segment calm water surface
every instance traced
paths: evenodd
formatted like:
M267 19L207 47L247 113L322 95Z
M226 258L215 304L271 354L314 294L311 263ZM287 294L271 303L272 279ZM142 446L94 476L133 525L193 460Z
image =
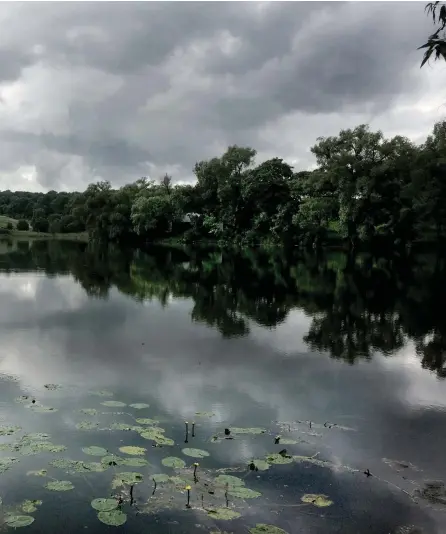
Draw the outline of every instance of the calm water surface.
M446 262L433 254L420 254L410 259L385 259L364 255L349 260L342 254L293 257L249 251L238 254L158 249L150 253L95 250L81 244L46 242L2 242L0 250L0 433L16 432L0 436L0 528L10 530L11 514L35 517L27 532L140 532L168 533L221 532L246 533L259 522L279 527L288 533L434 534L446 532L446 496L439 485L434 499L425 493L425 481L446 481L446 365L446 322L443 309L446 298ZM102 473L50 465L55 458L101 463L101 457L87 455L81 448L99 446L124 459L123 446L144 447L147 466L108 465ZM112 527L101 523L90 503L94 499L122 496L126 525ZM244 500L215 485L215 476L232 473L261 496ZM50 434L40 439L68 449L29 455L29 448L8 446L35 432ZM174 441L174 445L157 446L137 429L115 430L117 422L131 427L160 427L159 433ZM129 485L112 488L112 480L122 472L140 473L144 480L134 486L131 506ZM271 464L268 470L249 470L248 463L281 452L284 464ZM189 510L183 483L158 482L154 495L153 474L176 475L191 486ZM324 494L333 504L325 507L302 503L303 495ZM205 512L227 506L241 517L223 521ZM56 480L71 481L75 489L62 492L48 490L45 485ZM225 440L224 428L264 428L264 434L233 433ZM173 456L185 460L186 468L177 470L160 463L163 458ZM183 454L184 447L205 450L210 456L198 459ZM25 513L20 508L25 500L42 500L36 511ZM136 418L153 418L159 423L140 425ZM199 462L197 484L193 479L193 462ZM45 478L26 473L47 469ZM114 407L101 404L111 400L126 404ZM43 414L37 407L45 406L57 409ZM129 406L136 402L151 405L138 409ZM105 389L113 396L97 395Z

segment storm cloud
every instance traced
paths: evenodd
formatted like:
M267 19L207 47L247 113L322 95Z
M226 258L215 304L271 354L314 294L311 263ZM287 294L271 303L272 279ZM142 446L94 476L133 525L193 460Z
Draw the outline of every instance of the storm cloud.
M230 144L246 144L258 150L258 161L273 156L283 157L298 170L310 167L314 161L309 150L318 136L331 135L365 121L389 135L400 133L420 142L443 115L446 95L438 91L446 67L440 64L419 69L421 53L416 50L433 27L423 12L423 3L345 2L147 3L14 3L0 5L1 42L0 52L0 188L40 190L83 189L93 180L109 179L116 187L145 175L155 179L168 171L176 181L193 181L192 167L196 161L218 155Z

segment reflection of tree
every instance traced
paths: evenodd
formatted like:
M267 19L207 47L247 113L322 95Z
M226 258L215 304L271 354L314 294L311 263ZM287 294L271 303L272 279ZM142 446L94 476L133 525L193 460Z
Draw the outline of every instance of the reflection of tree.
M168 304L170 297L192 299L192 319L217 329L225 337L243 336L249 334L251 322L271 329L283 322L291 309L301 309L312 318L310 329L304 339L313 351L327 352L333 357L353 363L359 358L370 359L376 351L390 356L409 340L413 341L423 367L435 372L442 377L446 376L446 321L443 317L442 306L446 299L445 279L446 267L443 260L421 254L411 259L379 258L368 255L349 257L341 253L332 253L322 256L246 250L237 253L202 250L179 250L153 247L149 254L138 251L124 251L113 248L99 249L87 244L52 242L1 248L0 263L2 270L41 269L51 275L70 272L91 297L106 298L112 286L137 301L157 299L163 307Z

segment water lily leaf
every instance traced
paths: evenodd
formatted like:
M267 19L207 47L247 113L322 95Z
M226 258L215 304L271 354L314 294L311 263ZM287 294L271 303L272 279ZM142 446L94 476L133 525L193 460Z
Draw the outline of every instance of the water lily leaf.
M40 413L54 413L58 411L57 409L52 407L41 405L34 404L29 407L33 410L32 411Z
M51 438L50 434L44 433L40 433L36 432L38 433L33 433L25 434L22 438L22 440L31 440L29 441L42 440L46 441Z
M12 435L13 434L22 430L23 429L19 426L8 426L0 425L0 436Z
M31 525L34 521L34 519L32 516L22 515L9 515L11 516L6 516L4 520L7 525L13 528L17 528L24 527Z
M68 491L74 489L74 485L69 481L61 481L55 480L47 483L45 486L48 490L55 491Z
M123 446L118 449L123 453L128 455L132 455L136 456L140 455L144 455L147 450L146 448L134 446Z
M266 433L266 429L260 428L255 427L249 428L231 427L230 429L231 433L236 434L254 434L254 435Z
M275 454L271 454L266 457L266 461L271 464L288 464L293 462L293 457L289 456L285 456L277 453L278 454L274 453Z
M42 477L46 477L47 473L47 471L46 469L42 469L40 470L32 470L27 472L26 474L29 476L35 476Z
M229 475L220 475L215 478L215 483L217 486L221 486L223 487L227 485L232 488L235 487L240 486L244 486L245 482L241 479L235 476Z
M149 404L141 403L134 403L136 404L132 404L128 405L132 408L140 410L139 409L149 408L150 406Z
M55 384L45 384L44 387L48 390L57 390L62 388L62 386Z
M60 458L62 459L57 459L53 460L48 464L54 467L62 469L71 474L86 472L90 471L85 466L84 461L79 461L68 459Z
M139 473L133 472L123 472L115 475L115 476L112 482L112 488L115 489L126 484L129 485L135 484L143 481L143 475Z
M144 431L144 428L139 426L135 426L124 423L112 423L110 427L110 430L133 431L139 432L140 431Z
M98 412L96 409L92 408L85 408L78 411L81 413L87 415L94 416L98 414Z
M242 515L238 512L229 508L218 508L214 510L208 510L208 515L213 518L219 520L230 520L238 518Z
M124 459L116 455L106 455L108 456L104 456L101 460L101 464L102 463L109 466L123 465L124 463Z
M8 470L11 466L20 461L16 458L10 457L3 457L5 458L0 458L0 473L3 473Z
M169 482L174 484L177 488L182 489L188 484L188 482L180 477L176 476L171 476L173 477L169 477Z
M299 442L300 441L289 438L280 438L280 444L283 445L291 445L299 443Z
M329 497L325 495L321 494L305 494L301 499L302 502L312 504L318 507L327 507L333 504L333 501L329 499Z
M42 505L42 501L40 500L26 500L22 503L21 507L22 511L26 513L27 514L32 513L36 511L38 506Z
M210 455L207 451L201 449L193 448L184 448L183 450L182 448L182 453L188 456L196 458L202 458L206 457Z
M119 510L113 510L109 511L104 511L98 512L97 516L100 521L105 524L109 526L120 526L124 524L127 520L127 515Z
M268 470L270 468L270 464L266 461L262 459L254 459L248 464L250 468L250 469L262 471Z
M100 390L98 391L90 391L90 394L102 397L111 397L114 395L113 392L111 392L107 390Z
M167 457L163 459L162 459L161 463L165 466L175 468L183 468L187 465L186 464L182 459L175 457Z
M118 503L116 499L104 498L97 498L91 501L91 507L98 511L111 511L117 508L118 507Z
M83 461L83 465L84 469L89 471L96 472L103 472L105 471L110 467L106 464L105 464L97 462L93 462L85 463Z
M195 412L195 416L198 417L211 417L215 416L215 413L211 412Z
M99 426L99 424L98 423L94 423L90 421L81 421L75 425L77 429L82 430L93 430L98 428Z
M109 400L111 401L103 401L101 404L108 407L125 407L126 405L126 403L122 403L124 402Z
M154 419L146 418L138 418L136 419L135 419L137 423L144 425L154 425L159 423L159 421Z
M162 483L167 482L171 479L170 478L168 475L164 474L153 474L152 476L151 474L151 479L155 481L157 483Z
M95 446L89 446L91 447L86 447L82 448L82 450L85 454L93 456L104 456L108 454L107 450L101 447Z
M256 524L256 526L249 529L250 534L288 534L286 531L280 528L273 525L263 524Z
M167 438L156 428L148 428L143 431L140 434L142 438L147 439L154 441L159 445L166 445L173 446L174 442L171 438ZM161 429L163 432L165 430Z
M32 397L26 395L22 395L13 400L15 400L15 402L25 404L32 400Z
M239 498L243 499L247 499L256 498L261 496L261 493L248 488L241 486L243 487L237 486L239 487L232 487L232 488L228 490L229 495Z
M137 467L141 467L145 466L149 464L149 462L143 458L134 457L132 458L123 458L122 460L122 464L128 466Z
M41 452L59 453L67 450L67 447L63 445L56 445L50 442L44 441L33 441L23 440L15 445L15 450L22 455L27 456L35 455Z

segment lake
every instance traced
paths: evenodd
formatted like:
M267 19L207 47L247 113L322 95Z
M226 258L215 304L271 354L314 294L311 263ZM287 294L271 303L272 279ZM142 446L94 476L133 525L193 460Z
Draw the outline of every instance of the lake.
M192 533L438 534L446 532L446 461L444 451L446 440L446 263L443 257L424 252L408 257L383 258L365 253L349 259L343 252L307 253L155 248L145 252L96 249L86 244L53 241L19 242L0 242L0 529L22 528L31 533L65 532Z

